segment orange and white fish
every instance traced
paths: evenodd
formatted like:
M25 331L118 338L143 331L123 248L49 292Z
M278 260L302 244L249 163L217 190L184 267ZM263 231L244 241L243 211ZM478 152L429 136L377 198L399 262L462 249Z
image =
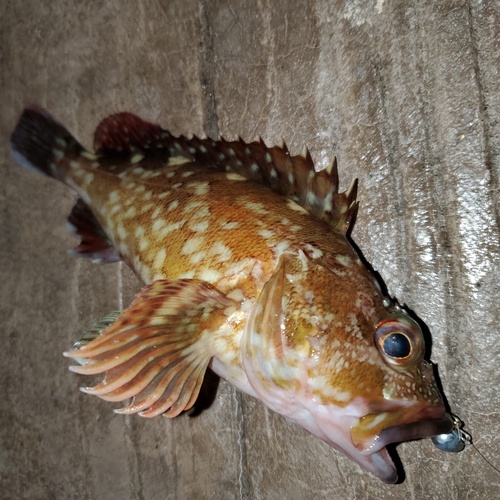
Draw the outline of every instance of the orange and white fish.
M339 195L335 160L324 171L315 172L309 151L291 157L285 145L268 148L264 143L175 137L168 132L127 112L106 117L95 132L95 154L84 149L69 132L43 109L33 106L24 111L10 141L13 155L17 162L64 182L80 195L68 221L82 242L72 253L106 263L123 259L146 285L126 310L102 321L93 340L84 339L64 355L82 361L70 370L83 374L105 374L103 382L82 390L110 401L134 400L116 413L174 417L194 404L207 368L330 444L386 482L396 482L397 474L386 444L449 433L453 427L433 378L432 366L424 360L424 340L419 326L394 302L384 295L374 275L367 270L345 236L356 212L356 182Z

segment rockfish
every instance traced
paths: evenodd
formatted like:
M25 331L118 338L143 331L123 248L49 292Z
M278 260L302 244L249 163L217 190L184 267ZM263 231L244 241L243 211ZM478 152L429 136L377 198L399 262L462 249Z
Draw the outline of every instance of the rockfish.
M102 262L125 261L146 285L127 309L104 319L65 356L79 360L70 370L85 375L105 374L101 383L81 390L109 401L133 400L116 413L174 417L194 404L208 366L243 392L262 400L268 407L300 425L388 483L397 481L397 473L386 449L386 444L451 432L452 424L435 383L431 365L424 360L424 339L418 324L394 301L383 294L376 278L363 264L346 237L356 211L356 182L340 194L335 158L324 171L316 172L308 150L291 157L285 144L269 148L263 143L178 137L129 113L114 114L101 122L94 135L95 154L88 151L46 111L33 105L24 111L10 141L13 155L20 164L66 183L80 196L68 219L70 227L81 241L72 254Z

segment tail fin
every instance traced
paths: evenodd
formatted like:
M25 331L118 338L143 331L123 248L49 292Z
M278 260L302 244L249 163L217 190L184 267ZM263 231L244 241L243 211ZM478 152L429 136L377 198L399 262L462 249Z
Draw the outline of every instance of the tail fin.
M75 157L85 150L68 131L53 117L47 111L33 104L24 110L11 137L11 149L13 158L24 167L55 178L62 180L63 176L58 167L59 161L65 157Z

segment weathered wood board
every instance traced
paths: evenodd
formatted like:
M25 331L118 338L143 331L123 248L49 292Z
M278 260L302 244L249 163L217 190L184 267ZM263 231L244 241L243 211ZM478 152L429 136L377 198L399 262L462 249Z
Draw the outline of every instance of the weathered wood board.
M99 266L66 255L75 242L65 229L65 219L76 197L63 186L18 168L8 154L8 138L23 106L34 101L46 107L89 147L98 122L113 111L130 110L177 133L263 139L270 145L284 138L294 154L307 144L320 169L336 153L343 187L354 177L360 178L360 210L353 237L366 258L383 277L390 293L409 306L427 326L432 338L431 359L436 363L450 408L462 418L482 454L500 469L500 315L499 198L500 139L500 2L490 1L388 1L147 0L115 2L38 2L27 0L0 4L0 162L0 315L1 319L0 380L0 497L7 499L223 499L400 498L493 499L499 496L500 476L471 446L459 455L444 455L428 441L408 443L397 447L407 475L402 485L385 485L324 444L221 381L215 403L199 416L149 420L114 415L109 404L79 393L80 379L66 370L69 362L60 355L92 321L129 302L141 285L122 264Z

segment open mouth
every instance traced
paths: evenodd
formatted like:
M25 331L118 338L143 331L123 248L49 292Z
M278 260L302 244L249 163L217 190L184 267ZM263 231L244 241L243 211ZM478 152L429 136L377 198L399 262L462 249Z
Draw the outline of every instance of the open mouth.
M372 439L369 445L363 446L361 450L359 441L356 447L360 450L367 462L369 469L383 481L391 484L396 482L398 477L394 464L387 451L386 446L390 444L432 437L441 434L446 434L452 431L453 425L453 421L450 415L441 408L435 408L431 409L427 408L417 413L411 417L410 421L403 424L395 425L383 429L376 437Z

